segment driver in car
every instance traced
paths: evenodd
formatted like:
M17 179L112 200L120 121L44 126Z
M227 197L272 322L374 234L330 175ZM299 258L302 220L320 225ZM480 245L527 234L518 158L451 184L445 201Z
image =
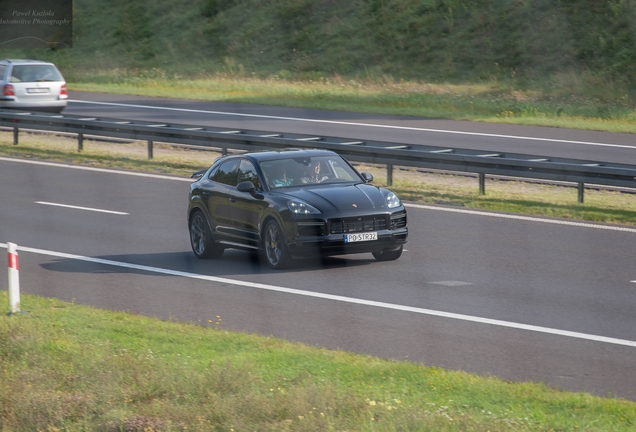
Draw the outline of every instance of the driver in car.
M318 161L312 161L309 166L308 170L305 176L301 178L302 183L320 183L328 179L328 175L321 175L321 163Z

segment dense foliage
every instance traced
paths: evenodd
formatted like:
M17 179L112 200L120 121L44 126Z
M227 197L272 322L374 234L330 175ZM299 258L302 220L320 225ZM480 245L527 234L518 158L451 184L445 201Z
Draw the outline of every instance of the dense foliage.
M178 4L165 0L75 0L74 5L74 48L57 52L20 53L54 59L62 64L117 68L162 68L170 73L191 74L220 71L286 77L317 78L338 74L342 76L447 81L473 81L497 79L544 80L557 73L590 74L597 78L634 88L636 83L636 0L274 0L184 0Z

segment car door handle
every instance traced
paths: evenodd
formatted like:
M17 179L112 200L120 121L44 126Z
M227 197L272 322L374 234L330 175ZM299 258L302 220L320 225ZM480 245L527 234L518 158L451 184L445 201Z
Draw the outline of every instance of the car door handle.
M231 198L230 196L229 201L233 203L236 202L236 199L232 197Z

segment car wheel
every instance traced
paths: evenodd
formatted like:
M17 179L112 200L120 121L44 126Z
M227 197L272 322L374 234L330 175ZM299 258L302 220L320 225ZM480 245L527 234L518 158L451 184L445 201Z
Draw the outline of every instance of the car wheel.
M278 223L271 219L266 225L264 233L265 232L263 249L265 258L269 266L274 269L283 269L289 267L292 262L292 258L285 241L284 235Z
M393 250L385 250L378 252L373 252L373 254L374 258L378 261L388 261L397 260L401 255L403 250L403 246L401 246L397 249Z
M189 226L191 247L194 253L197 258L203 259L220 257L223 253L224 249L215 244L210 231L205 217L201 211L196 211L191 218Z

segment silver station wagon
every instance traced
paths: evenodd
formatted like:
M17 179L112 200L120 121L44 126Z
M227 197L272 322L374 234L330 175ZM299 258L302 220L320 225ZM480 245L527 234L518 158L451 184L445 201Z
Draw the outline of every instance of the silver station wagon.
M53 63L35 60L0 60L0 85L1 89L0 100L0 109L15 109L35 111L62 112L67 105L68 96L65 79Z

